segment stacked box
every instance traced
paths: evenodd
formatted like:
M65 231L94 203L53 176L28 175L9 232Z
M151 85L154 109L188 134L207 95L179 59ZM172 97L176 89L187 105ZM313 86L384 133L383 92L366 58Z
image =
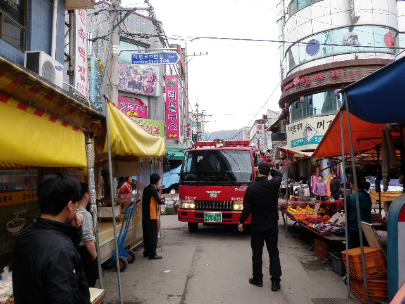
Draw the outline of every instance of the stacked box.
M387 302L388 298L387 279L385 278L381 278L377 279L367 280L367 287L369 298L370 303L381 302ZM366 297L364 291L364 281L355 279L351 277L350 280L350 284L351 292L360 300L364 303L366 303Z
M378 302L387 302L388 295L387 286L387 270L385 260L381 250L374 248L364 247L365 266L366 268L367 283L369 299L371 303ZM360 300L364 303L366 303L363 272L361 254L361 248L355 248L348 251L349 259L349 264L350 282L351 292ZM342 251L342 257L346 268L346 251Z
M367 279L370 279L384 277L387 275L387 270L385 262L381 250L375 248L365 247L364 248L365 261L366 267L366 271ZM361 257L361 248L353 248L348 251L349 255L349 268L350 276L355 278L359 280L363 280L363 273ZM346 268L346 251L342 251L342 256Z
M315 239L315 246L314 248L315 254L323 259L327 259L329 257L330 247L329 241L328 243L327 241L320 239Z

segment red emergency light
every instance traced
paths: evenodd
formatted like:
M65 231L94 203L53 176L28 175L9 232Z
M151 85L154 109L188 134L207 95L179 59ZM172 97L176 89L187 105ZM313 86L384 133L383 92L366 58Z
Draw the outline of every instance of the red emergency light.
M214 146L215 148L216 144L216 143L212 141L202 141L200 142L196 142L195 145L197 147L201 147Z
M248 146L250 145L250 141L246 141L241 140L237 141L226 141L225 144L227 146Z

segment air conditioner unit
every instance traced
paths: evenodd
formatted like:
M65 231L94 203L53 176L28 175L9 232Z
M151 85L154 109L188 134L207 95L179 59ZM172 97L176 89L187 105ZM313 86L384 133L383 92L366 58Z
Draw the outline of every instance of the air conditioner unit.
M63 65L44 52L42 51L26 51L25 54L24 66L27 68L43 77L49 81L62 88L63 86L63 69L64 69Z

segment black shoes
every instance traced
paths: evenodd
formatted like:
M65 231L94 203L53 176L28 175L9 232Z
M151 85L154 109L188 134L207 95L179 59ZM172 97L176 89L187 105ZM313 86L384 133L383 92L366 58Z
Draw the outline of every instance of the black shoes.
M149 260L155 260L162 259L162 256L154 255L156 256L149 257Z
M278 291L281 287L280 282L278 281L274 281L276 280L272 281L271 290L274 291Z
M251 277L253 278L249 278L249 283L253 285L255 285L259 287L262 287L263 285L263 279L261 278L255 278Z

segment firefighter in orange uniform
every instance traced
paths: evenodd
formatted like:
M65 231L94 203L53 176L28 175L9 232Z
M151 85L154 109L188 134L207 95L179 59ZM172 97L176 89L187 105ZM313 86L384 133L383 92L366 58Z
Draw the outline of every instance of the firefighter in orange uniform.
M143 216L142 221L143 233L144 251L143 253L144 257L149 257L150 260L155 260L163 258L157 255L156 250L157 246L158 232L158 218L159 206L165 203L161 200L157 191L157 187L159 183L160 177L158 174L155 173L150 176L150 184L145 188L143 192L142 203L142 214ZM164 184L158 188L160 190L164 188Z

